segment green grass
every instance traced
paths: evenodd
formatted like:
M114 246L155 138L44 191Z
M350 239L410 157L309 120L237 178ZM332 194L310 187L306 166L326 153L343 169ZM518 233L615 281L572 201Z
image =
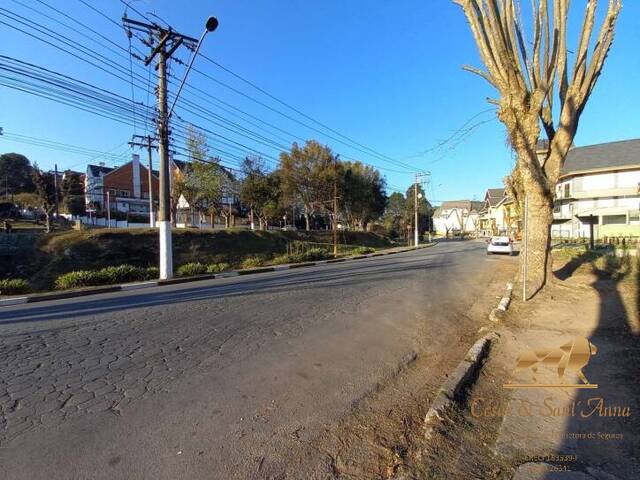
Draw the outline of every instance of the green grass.
M141 268L156 267L158 263L158 232L153 229L93 229L81 231L68 231L37 235L29 250L0 266L0 278L14 276L17 271L30 282L34 290L47 290L54 287L56 279L62 275L74 271L97 270L126 264ZM299 231L252 231L244 229L214 230L186 229L174 229L173 234L174 265L179 266L192 263L204 264L206 273L215 273L219 269L239 268L243 265L261 265L274 261L286 261L281 257L289 253L302 253L315 250L316 257L293 258L287 260L304 261L323 258L331 252L332 231L311 232ZM388 247L393 244L382 236L365 232L340 232L339 243L377 248ZM303 246L300 250L290 250L295 242ZM324 244L317 252L313 243Z
M14 232L19 233L26 231L43 232L46 227L44 223L36 224L32 221L22 220L16 220L8 219ZM5 219L0 219L0 227L2 227L2 223Z

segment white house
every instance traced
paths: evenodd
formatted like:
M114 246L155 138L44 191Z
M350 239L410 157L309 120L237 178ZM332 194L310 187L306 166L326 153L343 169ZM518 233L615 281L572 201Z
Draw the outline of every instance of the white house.
M570 151L563 167L560 179L556 187L556 200L554 208L554 221L552 227L552 236L566 238L589 237L590 223L594 223L594 234L596 238L623 236L640 237L640 139L636 139L574 148Z
M486 191L483 208L481 208L478 225L478 232L480 236L487 236L497 235L507 230L506 225L505 210L503 205L505 198L505 188L491 188Z
M103 177L108 173L114 170L114 168L106 167L102 162L98 165L88 165L87 168L85 178L85 198L88 210L101 209L104 201L104 186Z
M446 201L434 211L433 218L433 226L437 234L447 236L448 234L471 233L475 234L478 226L479 213L483 206L483 202L467 200L459 200L457 201Z

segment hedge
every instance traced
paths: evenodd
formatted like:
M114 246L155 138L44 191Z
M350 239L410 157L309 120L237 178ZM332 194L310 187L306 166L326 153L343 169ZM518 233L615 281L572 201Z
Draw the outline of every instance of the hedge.
M21 279L5 279L0 281L0 295L13 295L29 293L31 291L31 287L28 281Z
M357 247L351 251L351 254L360 255L372 253L376 252L375 251L375 249L371 247L370 247L361 246Z
M70 272L59 276L55 282L55 289L65 289L114 284L148 280L158 278L159 272L156 267L151 267L147 268L128 265L107 267L99 270L83 270Z
M207 265L197 262L191 262L180 266L176 271L176 275L180 277L193 276L202 274L207 273Z
M321 248L312 248L303 253L291 254L286 254L280 255L274 258L271 263L278 265L278 264L299 263L311 261L316 261L326 259L332 257L327 251Z

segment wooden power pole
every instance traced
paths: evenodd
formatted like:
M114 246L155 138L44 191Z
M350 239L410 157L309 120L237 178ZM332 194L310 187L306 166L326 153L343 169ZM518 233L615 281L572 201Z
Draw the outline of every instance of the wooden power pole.
M338 165L340 154L337 154L334 159L333 192L333 222L332 226L333 234L333 255L335 259L338 254L338 235L337 230L338 208L338 192L337 188L338 176Z
M146 67L157 57L158 90L157 92L158 112L157 124L158 136L159 168L159 212L158 217L160 256L159 266L161 279L167 279L173 277L173 265L170 208L170 179L169 150L169 126L167 84L167 64L176 50L184 43L195 49L198 43L197 39L177 33L170 28L166 28L159 25L141 22L123 17L123 22L126 29L140 31L149 35L151 52L143 61Z

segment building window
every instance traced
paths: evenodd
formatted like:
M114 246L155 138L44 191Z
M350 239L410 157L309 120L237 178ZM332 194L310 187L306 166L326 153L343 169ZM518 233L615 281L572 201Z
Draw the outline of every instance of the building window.
M626 215L606 215L602 216L602 225L618 225L625 224L627 223L627 219Z
M568 198L570 195L570 183L566 183L564 186L564 198Z
M128 198L130 196L130 192L127 190L119 190L118 192L118 196L125 198Z
M629 212L629 223L636 223L640 222L640 212Z

